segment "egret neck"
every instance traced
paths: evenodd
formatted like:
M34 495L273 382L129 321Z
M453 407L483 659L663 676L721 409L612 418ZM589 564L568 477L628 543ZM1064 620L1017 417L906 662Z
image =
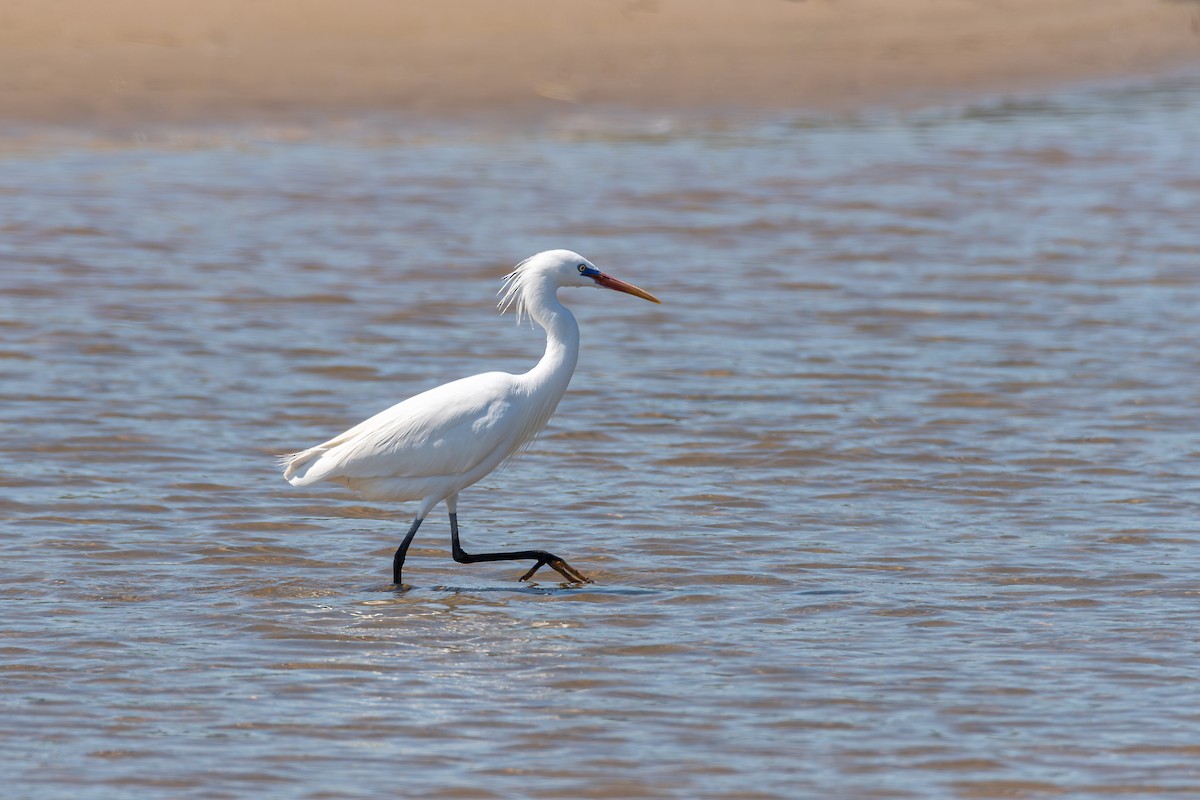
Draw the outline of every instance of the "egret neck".
M525 307L529 317L545 330L547 339L544 355L532 369L520 376L521 383L537 405L529 422L530 438L538 432L549 419L566 390L577 364L580 341L579 327L573 314L556 298L557 287L547 282L540 282L526 288Z

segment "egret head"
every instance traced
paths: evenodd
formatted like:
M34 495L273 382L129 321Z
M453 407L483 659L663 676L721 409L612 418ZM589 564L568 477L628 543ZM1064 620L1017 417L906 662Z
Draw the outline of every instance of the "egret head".
M515 306L518 323L526 314L529 293L539 291L553 293L560 287L602 287L629 294L657 303L661 302L653 295L635 286L607 275L585 258L570 250L551 250L539 253L524 260L509 274L504 278L504 284L500 291L501 299L498 305L502 313Z

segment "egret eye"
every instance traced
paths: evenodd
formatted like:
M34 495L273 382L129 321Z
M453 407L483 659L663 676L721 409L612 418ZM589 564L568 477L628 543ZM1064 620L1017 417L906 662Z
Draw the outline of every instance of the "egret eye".
M586 274L587 270L587 266L584 264L579 264L578 266L578 270L580 274Z

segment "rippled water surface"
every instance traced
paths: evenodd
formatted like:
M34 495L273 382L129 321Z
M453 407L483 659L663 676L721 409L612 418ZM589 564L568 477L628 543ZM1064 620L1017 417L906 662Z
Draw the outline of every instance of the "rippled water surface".
M1200 795L1197 403L1200 398L1200 82L1175 82L864 120L752 122L567 119L539 132L417 131L392 121L321 131L154 132L130 139L14 134L0 152L1 687L0 738L12 797L510 797L931 798ZM390 559L413 508L366 503L336 487L296 490L281 481L272 456L316 443L402 398L465 373L527 369L541 353L541 332L515 326L492 308L499 277L526 254L568 246L664 299L662 307L610 292L563 292L580 319L584 347L573 385L545 436L521 459L464 494L459 509L467 549L548 547L597 580L584 588L518 584L524 564L454 564L442 509L422 527L406 568L407 592L388 591Z

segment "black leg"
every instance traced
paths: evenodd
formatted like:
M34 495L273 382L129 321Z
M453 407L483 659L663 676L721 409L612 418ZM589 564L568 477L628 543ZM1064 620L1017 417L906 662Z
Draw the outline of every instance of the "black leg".
M487 561L512 560L535 560L536 564L518 580L524 581L530 579L542 565L548 565L557 571L570 582L591 583L592 581L562 559L546 551L532 550L473 554L468 554L461 548L456 513L450 513L452 554L455 561L461 563L471 563Z
M415 519L401 544L395 552L393 563L393 583L398 586L401 584L402 572L402 568L410 545L419 527L423 521L422 517Z

